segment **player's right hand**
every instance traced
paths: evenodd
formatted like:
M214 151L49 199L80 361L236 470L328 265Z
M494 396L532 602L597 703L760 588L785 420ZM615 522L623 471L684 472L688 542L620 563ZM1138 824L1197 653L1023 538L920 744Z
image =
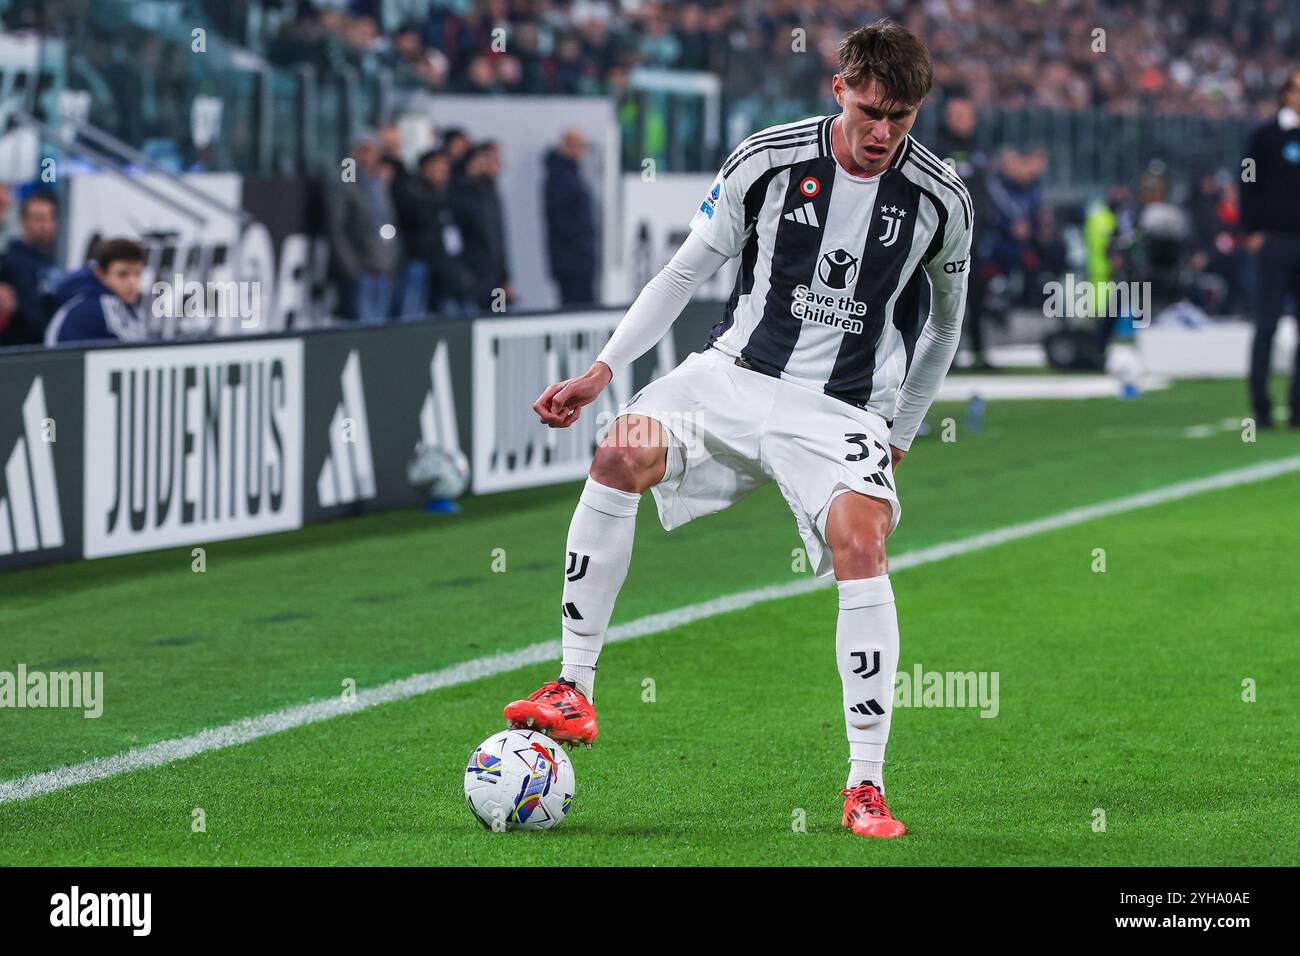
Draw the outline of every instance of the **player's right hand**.
M597 362L582 376L553 384L547 388L533 405L533 409L539 416L541 422L551 428L567 427L577 421L582 407L592 402L606 386L612 377L612 371L602 362Z

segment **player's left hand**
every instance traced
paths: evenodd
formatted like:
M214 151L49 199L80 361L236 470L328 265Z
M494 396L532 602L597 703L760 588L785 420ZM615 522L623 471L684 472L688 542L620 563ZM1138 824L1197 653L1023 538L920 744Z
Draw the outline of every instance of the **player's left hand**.
M896 471L900 462L907 453L891 444L890 447L891 461L892 469Z

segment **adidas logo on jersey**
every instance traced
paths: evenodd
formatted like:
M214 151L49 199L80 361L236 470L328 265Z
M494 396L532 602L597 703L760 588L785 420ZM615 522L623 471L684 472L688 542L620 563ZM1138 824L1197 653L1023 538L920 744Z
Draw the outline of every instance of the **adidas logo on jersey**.
M813 203L809 202L786 213L783 217L784 219L814 227L820 227L820 223L817 216Z

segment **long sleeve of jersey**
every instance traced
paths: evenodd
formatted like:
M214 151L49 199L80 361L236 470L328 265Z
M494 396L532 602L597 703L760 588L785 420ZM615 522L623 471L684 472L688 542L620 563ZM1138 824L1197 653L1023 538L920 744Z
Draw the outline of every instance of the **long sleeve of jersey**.
M900 390L891 432L891 444L903 451L908 450L954 359L958 346L967 293L967 282L970 265L971 223L968 219L954 223L954 216L949 219L946 237L939 251L924 265L931 284L931 314L918 338L911 364Z
M730 258L716 250L692 231L672 258L657 275L647 283L630 307L611 337L597 357L617 375L656 344L666 334L696 290Z

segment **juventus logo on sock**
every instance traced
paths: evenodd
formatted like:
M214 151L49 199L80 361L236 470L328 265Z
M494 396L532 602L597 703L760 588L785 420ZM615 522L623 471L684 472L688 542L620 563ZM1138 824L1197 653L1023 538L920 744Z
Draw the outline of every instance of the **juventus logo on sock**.
M879 716L884 714L885 712L875 699L871 699L852 706L850 710L861 715L868 716L872 715Z
M868 679L880 671L880 653L878 650L873 652L873 661L868 670L867 656L867 652L851 652L852 657L860 659L859 665L853 669L853 673L860 676L863 679Z
M590 555L580 555L576 552L567 552L568 562L566 569L566 580L572 582L580 580L587 574ZM581 560L579 565L579 557Z

